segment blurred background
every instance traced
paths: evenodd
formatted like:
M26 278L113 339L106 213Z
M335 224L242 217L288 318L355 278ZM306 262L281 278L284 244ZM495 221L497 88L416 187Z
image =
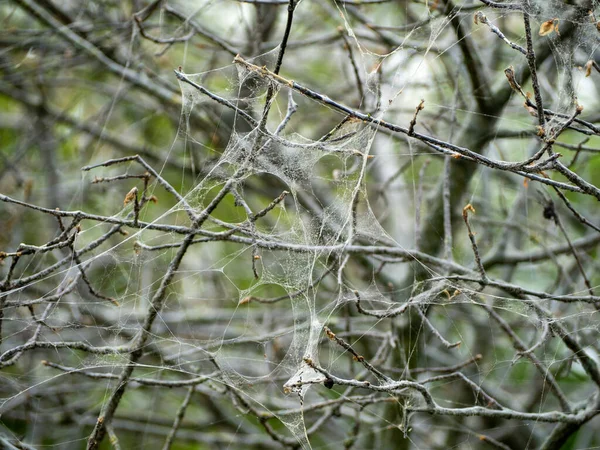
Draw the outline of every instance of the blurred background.
M600 444L593 404L597 396L598 324L598 242L599 129L596 1L354 0L56 1L0 1L0 446L7 448L94 448L89 436L106 435L99 448L428 448L594 448ZM581 178L575 181L549 164L536 170L501 168L495 162L524 162L543 148L558 153L564 166ZM373 390L351 380L381 385L402 380L426 386L439 409L433 411L416 388ZM525 18L529 21L537 71L532 85ZM538 93L547 109L542 126L535 107ZM525 96L506 79L506 68L511 66Z

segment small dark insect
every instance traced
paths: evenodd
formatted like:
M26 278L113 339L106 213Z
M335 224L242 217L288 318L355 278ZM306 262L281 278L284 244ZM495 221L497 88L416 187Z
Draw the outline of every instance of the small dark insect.
M334 385L334 381L329 378L328 378L323 382L324 386L331 390Z
M557 221L557 215L554 202L552 200L546 193L538 189L537 191L540 198L539 197L540 202L543 206L543 217L547 220L552 220Z
M543 211L543 217L548 220L554 219L556 215L555 209L554 208L554 204L551 202L546 204Z

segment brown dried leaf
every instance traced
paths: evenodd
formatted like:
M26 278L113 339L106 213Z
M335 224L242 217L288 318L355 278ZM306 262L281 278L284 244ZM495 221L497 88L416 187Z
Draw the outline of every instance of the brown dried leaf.
M123 205L125 206L137 199L137 195L138 191L137 187L133 187L126 195L124 199Z
M537 117L537 109L534 108L530 106L526 103L524 105L526 109L527 109L531 116L536 117Z
M593 65L593 60L589 60L585 65L584 67L585 69L585 77L589 77L591 74L592 69Z
M474 214L476 213L476 211L472 204L470 203L463 208L463 215L465 218L468 214L468 212L470 212Z
M509 83L509 84L514 91L519 92L520 92L520 87L516 81L515 76L515 74L513 66L510 66L504 70L505 74Z
M241 305L246 304L251 302L253 298L252 296L248 296L246 297L245 297L239 301L239 305Z
M558 20L558 18L554 18L545 22L540 26L539 33L540 36L545 36L550 34L557 30L558 26L557 24Z

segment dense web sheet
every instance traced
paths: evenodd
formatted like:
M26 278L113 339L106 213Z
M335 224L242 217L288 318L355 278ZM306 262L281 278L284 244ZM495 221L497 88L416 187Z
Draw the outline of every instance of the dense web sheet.
M267 360L248 369L248 361L260 360L262 355L258 354L252 360L247 351L224 345L215 352L215 359L224 373L226 385L237 391L249 402L262 406L261 399L271 395L280 397L277 407L291 409L302 404L310 385L326 382L325 376L307 364L306 359L318 361L318 348L324 325L345 300L339 296L348 288L342 284L333 290L331 302L317 305L312 287L317 279L334 270L338 272L338 282L342 281L343 266L347 262L342 249L359 238L373 244L392 240L378 223L368 204L365 183L365 171L376 130L355 120L342 119L336 127L318 140L312 140L288 129L287 122L297 107L292 90L287 90L287 104L279 105L280 111L275 133L257 128L243 132L234 131L226 148L207 176L185 197L189 205L199 211L207 203L206 196L214 186L214 179L237 179L232 190L238 206L251 213L243 198L245 182L253 177L271 175L284 187L286 198L262 220L248 226L244 232L252 242L262 241L261 250L249 245L256 265L257 278L249 288L239 288L239 301L241 305L252 302L264 286L278 286L290 296L288 316L277 319L287 330L281 337L285 355L281 361ZM231 105L254 117L260 116L269 88L275 97L281 86L240 65L236 65L237 71L231 77L237 84L226 92L222 103ZM198 89L190 90L190 82L199 83L207 74L186 75L182 85L184 93L184 123L189 123L189 115L205 96ZM296 414L287 414L280 418L304 448L310 448L300 408ZM307 215L305 207L317 201L321 209L318 216ZM249 62L262 64L274 58L275 51ZM325 184L328 189L327 198L318 198ZM244 115L237 114L235 121L244 120ZM270 242L277 251L268 251ZM223 69L223 73L232 72L231 67ZM181 134L186 137L190 132L185 130ZM239 256L248 257L247 250ZM285 99L286 95L280 91L280 97Z
M81 418L63 415L86 432L75 436L73 446L127 433L144 433L143 446L176 439L227 447L384 448L401 439L410 448L460 447L456 435L502 448L554 442L554 426L584 425L597 414L598 386L598 226L596 178L577 158L594 167L599 162L583 146L593 147L600 131L582 111L595 110L598 96L586 70L593 66L599 34L593 1L589 13L562 1L464 2L375 3L362 9L351 2L292 2L303 37L283 44L255 41L238 50L233 29L265 6L230 5L224 27L232 34L231 42L207 34L215 1L177 16L176 4L155 2L137 14L134 38L151 36L163 52L182 41L189 28L211 42L233 62L219 66L207 58L205 71L189 74L190 64L178 68L180 120L162 160L97 150L86 160L80 190L99 189L104 198L73 212L68 208L32 210L52 218L53 237L35 247L22 244L3 252L1 369L6 383L0 403L3 436L21 440L11 421L22 420L21 404L39 398L40 417L67 403ZM311 18L342 42L327 58L311 48ZM10 214L25 205L2 195ZM72 439L66 426L53 437L65 444ZM531 75L531 38L540 66ZM560 147L577 152L570 162L557 153ZM171 27L165 17L182 18L182 25ZM393 21L398 7L407 24ZM286 48L281 73L273 71ZM325 47L332 38L326 34L316 41Z

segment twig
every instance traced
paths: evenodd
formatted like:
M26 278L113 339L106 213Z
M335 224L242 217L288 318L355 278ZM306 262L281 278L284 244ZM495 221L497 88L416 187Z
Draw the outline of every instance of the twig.
M538 119L540 128L544 131L545 123L545 118L543 104L537 74L537 69L535 53L533 45L531 26L528 12L524 11L523 13L523 17L525 32L526 44L527 48L526 57L530 72L531 81L538 113ZM527 0L527 4L529 4L529 0Z
M421 207L423 199L423 189L425 173L426 170L431 161L430 159L426 159L419 171L418 178L418 184L417 193L415 201L415 246L417 249L421 248Z
M329 339L335 342L350 353L351 353L354 358L354 360L359 362L370 372L379 380L385 383L389 383L393 381L390 378L371 365L363 356L358 354L352 347L352 346L339 337L334 333L326 325L323 328L326 334Z
M463 209L462 213L463 219L467 227L468 231L468 235L471 242L472 248L480 275L483 282L487 281L487 276L483 265L480 257L474 233L473 233L469 222L468 217L469 212L475 213L475 209L471 204L467 204Z
M363 85L358 68L352 49L351 44L346 35L345 31L343 27L338 27L338 31L344 42L344 47L347 52L350 61L359 95L359 104L361 104L365 97L364 92Z
M474 20L476 25L479 22L486 24L494 34L495 34L502 40L512 48L518 51L524 55L527 55L527 51L522 47L508 40L505 35L501 31L501 30L490 22L483 12L479 11L475 13Z
M461 341L456 341L458 342L451 343L445 339L429 320L425 314L418 305L414 309L416 310L423 321L430 330L442 343L445 347L449 349L457 347L461 345Z
M167 437L163 446L163 450L169 450L174 440L181 423L194 392L195 388L193 385L188 390L185 397L178 410L176 414L174 422L172 427Z

